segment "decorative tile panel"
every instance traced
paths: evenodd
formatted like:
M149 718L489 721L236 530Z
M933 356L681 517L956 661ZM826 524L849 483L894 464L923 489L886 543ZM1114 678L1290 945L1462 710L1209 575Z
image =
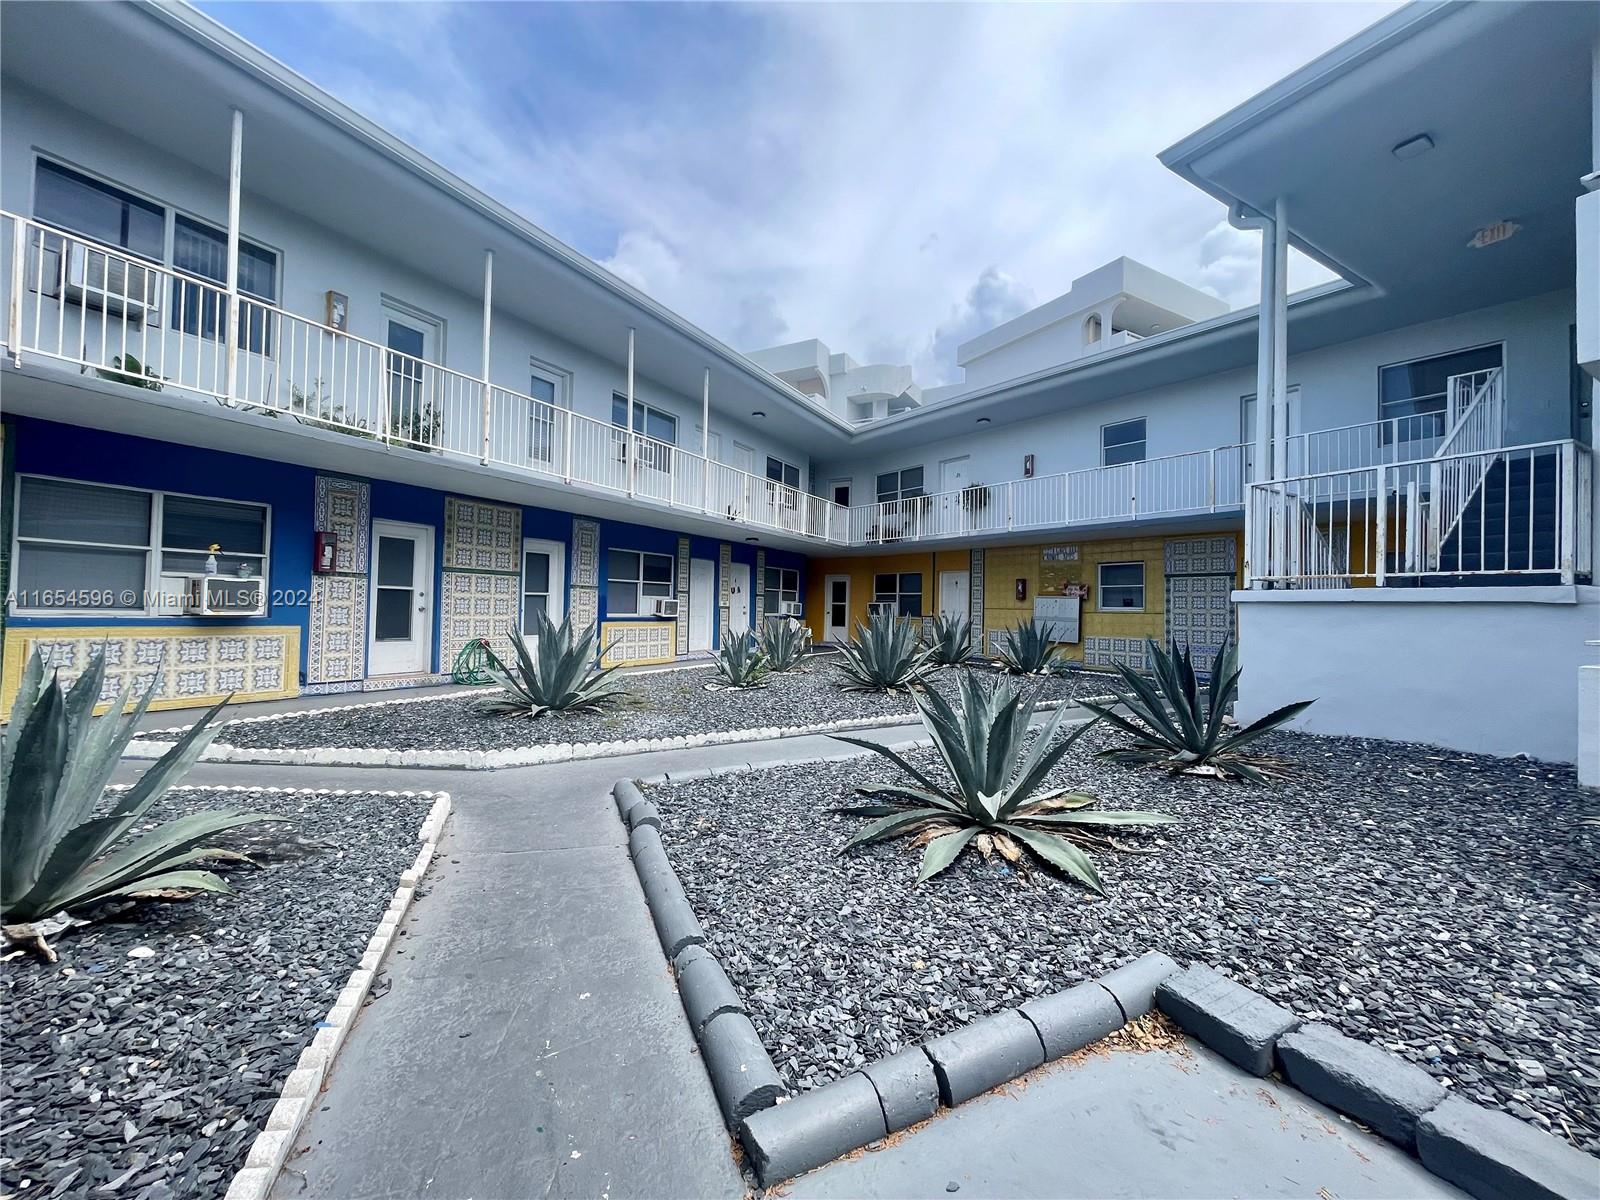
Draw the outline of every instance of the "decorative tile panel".
M370 486L365 482L318 475L315 481L313 526L316 531L331 531L337 535L335 566L337 573L364 574L368 571L370 539Z
M585 518L574 518L572 541L573 559L571 573L572 579L568 610L574 629L580 632L599 619L599 523Z
M509 660L512 653L508 630L517 624L520 600L519 577L513 574L493 574L477 572L446 571L441 580L441 640L440 665L447 670L452 669L457 656L469 642L485 639L503 660Z
M444 571L486 571L516 573L520 568L521 526L521 508L452 496L445 499Z
M680 537L678 541L676 581L676 595L678 602L675 639L676 653L682 655L687 654L689 646L689 633L691 554L691 543L689 537Z
M307 679L310 684L360 679L365 673L365 660L368 598L366 577L351 575L313 576L307 656Z
M1165 572L1167 576L1175 575L1236 574L1238 541L1232 534L1201 537L1168 539L1165 543Z
M975 548L970 551L969 586L971 624L973 629L981 631L984 627L984 549Z
M764 595L766 553L765 549L757 549L756 558L754 588L754 611L757 616L758 625L765 614Z
M1141 671L1148 669L1147 657L1144 639L1121 637L1084 637L1084 664L1089 667L1113 667L1119 664Z
M612 646L602 660L602 666L626 664L665 663L674 661L674 624L666 621L605 622L602 631L602 644Z
M731 611L731 584L732 546L728 543L721 543L719 547L718 572L718 620L719 642L721 633L729 628Z
M138 689L155 686L154 710L212 705L232 691L237 702L286 698L297 694L300 628L291 626L210 627L14 627L6 631L4 642L4 670L0 680L0 710L8 714L28 659L37 648L66 683L77 678L104 645L108 668L100 699L111 701L131 679Z

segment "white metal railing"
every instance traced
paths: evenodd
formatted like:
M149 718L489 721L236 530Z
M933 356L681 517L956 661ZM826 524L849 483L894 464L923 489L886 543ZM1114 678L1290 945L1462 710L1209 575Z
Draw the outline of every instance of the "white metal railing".
M1430 576L1467 577L1548 575L1568 584L1592 571L1593 462L1590 448L1571 440L1448 454L1420 462L1387 464L1251 484L1247 520L1252 532L1252 583L1281 586L1320 587L1413 582ZM1452 478L1476 479L1465 499L1442 481Z
M1136 519L1149 516L1206 513L1241 508L1243 501L1243 447L1234 445L1210 450L992 484L974 483L961 489L856 506L850 510L849 537L852 544L879 544Z

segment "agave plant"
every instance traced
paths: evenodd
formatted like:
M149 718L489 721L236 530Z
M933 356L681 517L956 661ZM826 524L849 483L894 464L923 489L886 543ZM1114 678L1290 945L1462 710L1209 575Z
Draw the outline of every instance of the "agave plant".
M811 648L811 634L809 629L797 621L781 619L766 623L760 632L760 647L771 672L787 672L798 667Z
M959 666L971 655L973 646L973 631L971 622L968 618L960 616L946 616L942 614L933 619L929 640L932 662L942 666Z
M1271 758L1242 754L1244 747L1297 716L1315 701L1293 702L1269 713L1242 729L1228 724L1228 711L1236 696L1240 674L1236 644L1226 637L1217 651L1207 688L1200 689L1188 649L1166 652L1147 638L1147 654L1154 671L1155 683L1123 665L1116 667L1131 691L1122 700L1132 714L1132 719L1093 701L1079 702L1109 723L1134 737L1134 742L1100 751L1100 757L1118 761L1158 764L1175 772L1263 782L1268 775L1283 775L1282 765Z
M855 636L841 647L841 659L838 665L843 677L842 685L846 690L895 692L919 687L931 670L931 651L921 645L918 624L878 612L864 625L858 624Z
M1017 675L1038 675L1050 673L1058 665L1059 651L1051 642L1045 628L1034 621L1020 620L1016 627L1005 632L998 654L1000 662L1006 672Z
M996 854L1015 865L1030 855L1099 894L1104 890L1087 849L1122 849L1103 832L1113 827L1172 823L1176 818L1161 813L1096 809L1093 795L1042 787L1050 771L1093 723L1081 725L1061 740L1053 740L1065 712L1057 711L1029 743L1029 730L1035 699L1014 682L1002 680L990 687L969 671L962 676L959 709L931 689L916 698L921 718L953 782L945 787L887 747L871 741L839 735L835 738L886 757L909 776L913 783L872 784L857 789L872 802L835 808L837 813L874 819L847 842L844 851L907 834L924 847L917 882L924 882L950 866L970 844L986 856Z
M753 632L748 631L727 638L717 654L716 664L719 675L728 686L740 689L762 687L771 668L767 657Z
M130 680L104 716L92 716L102 692L106 667L102 651L67 691L54 673L46 684L44 660L36 653L26 665L3 743L3 794L0 798L0 920L10 938L34 942L54 961L43 939L45 919L82 909L112 897L231 891L221 877L189 864L230 853L207 847L217 834L244 824L280 819L266 814L217 810L193 813L161 824L123 843L123 839L199 757L216 731L210 725L227 700L210 709L131 787L114 795L108 810L96 815L112 773L155 691L150 687L131 713L123 716L133 686Z
M516 661L509 666L491 651L486 669L490 679L504 691L478 700L478 711L487 714L538 718L548 713L562 714L598 710L622 696L623 688L608 679L617 668L599 668L596 661L612 647L597 651L598 637L597 624L591 623L580 636L575 636L568 617L558 626L542 611L537 614L536 645L532 650L523 634L514 627L508 631Z

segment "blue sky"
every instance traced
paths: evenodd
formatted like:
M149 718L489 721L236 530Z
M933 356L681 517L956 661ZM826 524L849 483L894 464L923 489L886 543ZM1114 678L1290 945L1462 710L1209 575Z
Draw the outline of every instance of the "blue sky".
M1072 279L1123 253L1241 305L1253 301L1256 255L1252 238L1228 229L1221 206L1161 168L1154 156L1167 145L1380 17L1392 4L1003 4L267 3L239 0L203 5L212 15L419 149L741 350L815 335L862 361L913 362L924 385L956 380L955 344L1069 288ZM1301 261L1291 273L1297 287L1326 277Z

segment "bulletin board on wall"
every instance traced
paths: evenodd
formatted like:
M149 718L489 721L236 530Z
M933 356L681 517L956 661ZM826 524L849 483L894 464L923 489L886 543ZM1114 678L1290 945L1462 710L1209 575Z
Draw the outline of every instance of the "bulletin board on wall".
M1034 606L1034 620L1047 629L1052 643L1077 644L1082 641L1081 624L1082 604L1088 593L1088 586L1082 582L1083 561L1080 546L1075 544L1040 547L1039 587Z
M1040 598L1063 595L1069 586L1080 583L1082 565L1080 547L1074 544L1041 547L1040 553L1039 594Z

